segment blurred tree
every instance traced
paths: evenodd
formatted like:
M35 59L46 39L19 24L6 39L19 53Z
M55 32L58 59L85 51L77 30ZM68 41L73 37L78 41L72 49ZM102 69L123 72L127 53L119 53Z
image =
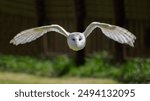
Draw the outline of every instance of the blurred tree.
M82 32L84 31L84 27L85 13L85 0L74 0L75 4L77 21L77 31ZM77 66L82 65L85 63L85 50L83 49L77 52L76 53L76 65L79 65Z
M37 12L38 22L38 26L42 26L46 24L45 23L47 22L46 16L45 5L45 0L36 0ZM43 46L42 44L43 47L44 55L48 55L49 51L48 50L48 40L47 35L44 35L42 41Z
M114 4L114 8L115 18L115 24L121 27L124 27L125 21L125 15L124 4L124 0L113 0ZM118 43L116 43L115 46L116 51L115 52L115 58L116 62L120 62L120 63L124 61L124 50L122 45Z

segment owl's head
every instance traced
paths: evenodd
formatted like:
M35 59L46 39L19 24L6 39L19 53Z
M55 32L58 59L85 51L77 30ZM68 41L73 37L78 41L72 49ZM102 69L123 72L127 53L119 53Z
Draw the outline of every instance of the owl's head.
M67 42L69 46L69 48L75 51L78 51L84 48L86 43L86 39L83 33L78 32L74 32L70 34L67 39Z

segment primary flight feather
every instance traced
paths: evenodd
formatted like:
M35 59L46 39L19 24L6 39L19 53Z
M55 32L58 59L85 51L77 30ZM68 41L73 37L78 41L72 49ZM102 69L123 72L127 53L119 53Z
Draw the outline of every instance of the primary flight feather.
M86 43L86 39L91 33L95 28L100 28L101 30L104 34L106 36L113 40L123 44L127 44L133 47L136 38L132 33L125 29L121 27L104 23L94 22L92 22L86 29L84 32L71 32L73 33L68 32L60 26L55 24L50 25L46 26L38 27L26 30L23 31L16 35L10 42L11 43L13 43L15 45L24 44L32 41L40 37L46 33L52 31L58 32L66 37L67 37L67 41L69 48L75 51L76 51L80 50L84 48Z

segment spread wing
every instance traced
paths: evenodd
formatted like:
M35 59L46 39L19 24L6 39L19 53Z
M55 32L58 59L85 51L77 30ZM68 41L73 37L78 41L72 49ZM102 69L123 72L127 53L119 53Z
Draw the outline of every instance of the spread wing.
M11 43L15 45L24 44L32 41L40 37L46 33L52 31L58 32L59 33L67 37L68 37L69 33L70 32L68 32L60 26L58 25L50 25L46 26L38 27L26 30L23 31L16 35L10 42Z
M134 45L135 40L136 38L132 33L125 29L121 27L117 26L104 23L94 22L92 22L86 29L83 33L84 33L85 37L88 37L93 30L98 27L99 28L101 29L105 36L109 37L109 38L113 39L113 40L123 44L124 43L129 45L133 47Z

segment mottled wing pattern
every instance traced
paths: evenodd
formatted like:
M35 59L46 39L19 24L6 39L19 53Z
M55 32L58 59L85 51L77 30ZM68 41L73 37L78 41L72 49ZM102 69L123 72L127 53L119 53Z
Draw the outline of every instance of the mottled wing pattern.
M113 40L123 44L124 43L129 45L133 47L134 45L135 40L136 38L132 33L125 29L121 27L117 26L104 23L94 22L92 22L86 29L83 33L84 33L87 38L93 30L98 27L99 28L101 29L105 36L109 37L110 39L114 39Z
M13 43L15 45L24 44L32 41L35 40L40 37L44 35L44 34L48 32L53 31L57 32L67 37L68 37L69 33L70 32L68 32L60 26L58 25L48 25L50 26L45 26L33 28L31 29L25 30L16 35L10 42L11 43Z

